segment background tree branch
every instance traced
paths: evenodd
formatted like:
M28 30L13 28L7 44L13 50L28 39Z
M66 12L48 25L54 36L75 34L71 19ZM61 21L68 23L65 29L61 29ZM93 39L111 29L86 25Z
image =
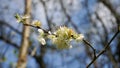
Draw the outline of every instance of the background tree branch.
M29 45L29 41L30 31L30 27L28 26L23 26L22 39L22 40L19 53L18 63L17 64L17 68L26 68L27 60L28 51ZM30 20L31 17L31 0L25 0L25 8L24 15L26 15L30 17L30 18L26 19L25 22L27 24L29 24L31 19Z

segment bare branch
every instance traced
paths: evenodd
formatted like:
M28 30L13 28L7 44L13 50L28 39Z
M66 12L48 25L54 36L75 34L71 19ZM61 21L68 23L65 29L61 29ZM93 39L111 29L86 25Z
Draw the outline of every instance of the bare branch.
M50 21L47 14L47 10L46 3L42 0L39 1L43 4L43 6L44 10L46 19L48 26L49 30L51 30L52 29L51 24L52 23L51 20Z
M103 0L99 0L99 2L101 2L109 9L116 19L118 21L116 21L118 25L119 28L120 24L120 16L115 10L112 6L109 1ZM119 29L119 31L120 31L120 30Z
M14 47L18 49L19 49L19 46L15 43L14 43L11 41L1 36L0 35L0 40L2 40L9 44L10 44Z
M3 21L0 20L0 25L4 25L8 27L17 33L21 35L22 33L13 27L9 24L7 22Z
M79 31L79 30L72 20L71 18L66 11L66 8L64 7L63 0L59 0L61 5L61 7L63 10L63 12L68 19L65 24L65 25L68 24L69 21L77 31L78 33Z
M101 18L96 14L96 17L100 20L104 30L104 37L106 38L102 38L101 36L101 40L103 40L101 42L104 46L108 40L108 33L107 29L104 24ZM118 64L117 64L116 60L112 54L111 49L109 46L107 53L108 57L113 64L113 66L114 68L118 68Z
M48 33L48 30L45 30L40 27L37 27L33 25L29 24L23 24L24 26L28 26L33 27L38 29L42 29L45 33Z
M119 31L117 31L113 37L111 39L105 46L98 55L94 58L93 59L86 67L88 68L89 67L97 60L95 59L99 59L97 58L104 53L104 51L105 53L111 43L119 33Z
M94 48L87 40L83 39L83 42L89 46L90 47L91 47L94 53L94 58L96 58L96 50Z

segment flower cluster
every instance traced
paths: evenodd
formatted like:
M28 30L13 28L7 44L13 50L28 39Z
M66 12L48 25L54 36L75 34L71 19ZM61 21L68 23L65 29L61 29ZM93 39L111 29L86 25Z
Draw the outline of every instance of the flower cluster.
M76 33L75 31L71 29L64 26L59 28L59 29L54 32L46 31L42 29L40 29L41 25L41 22L36 20L37 21L33 21L32 25L24 23L25 19L30 18L27 16L21 16L17 14L16 13L15 17L17 20L17 22L20 22L27 25L28 26L40 28L38 30L39 34L38 41L43 45L47 44L46 43L45 39L47 38L53 41L51 42L56 45L57 48L62 49L72 48L72 44L71 46L70 43L72 40L76 40L77 42L81 42L79 41L83 40L84 36L81 34Z
M53 41L51 42L56 45L57 48L62 49L72 48L72 44L71 46L70 43L72 40L80 41L85 37L81 34L78 34L74 31L71 29L64 26L62 27L61 27L56 31L52 33L50 32L48 32L47 38L48 38ZM45 34L43 30L39 29L38 30L40 34L39 37L39 42L40 40L41 44L45 45L46 43L44 38Z

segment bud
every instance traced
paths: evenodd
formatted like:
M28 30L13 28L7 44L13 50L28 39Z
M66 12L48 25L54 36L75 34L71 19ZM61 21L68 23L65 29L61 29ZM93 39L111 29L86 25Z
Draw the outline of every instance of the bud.
M47 44L46 43L45 38L44 40L44 35L45 35L43 30L42 29L38 29L38 31L40 34L38 38L39 42L43 45Z
M44 31L42 29L38 29L38 32L41 34L39 35L44 35Z
M38 38L38 41L43 45L47 44L46 43L45 39L43 38Z
M41 26L41 22L37 20L36 20L32 22L33 25L37 27L40 27Z
M16 18L18 23L22 22L21 21L21 18L19 14L16 14L15 17Z

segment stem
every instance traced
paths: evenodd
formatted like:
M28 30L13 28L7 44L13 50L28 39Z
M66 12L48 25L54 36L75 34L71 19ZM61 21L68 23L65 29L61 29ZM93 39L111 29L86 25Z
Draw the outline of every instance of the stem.
M45 33L48 33L48 31L41 28L42 27L37 27L33 25L29 24L23 24L26 26L30 26L38 29L42 29Z
M94 53L94 59L96 56L96 50L94 48L87 40L83 39L84 44L85 43L90 47L91 47Z

